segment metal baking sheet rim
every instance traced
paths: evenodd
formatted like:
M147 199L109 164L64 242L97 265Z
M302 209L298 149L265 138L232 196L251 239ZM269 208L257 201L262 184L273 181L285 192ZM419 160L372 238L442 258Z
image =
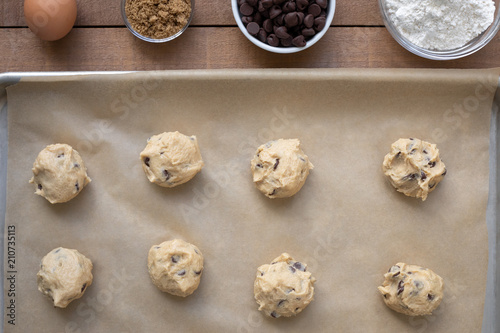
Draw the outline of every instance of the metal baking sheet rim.
M493 101L491 118L490 139L490 187L487 210L487 221L489 252L486 293L482 330L482 333L489 333L500 332L500 307L496 307L500 302L500 286L496 279L500 274L500 256L497 256L497 240L500 236L497 229L497 215L500 211L500 202L497 195L500 185L497 181L500 176L500 172L497 168L500 151L500 132L496 129L500 128L500 76L497 90ZM6 202L7 162L8 142L7 119L7 102L6 87L15 84L25 77L45 77L79 75L113 75L131 73L123 71L119 72L41 72L7 73L0 74L0 231L1 239L0 256L4 259L4 234L5 224ZM3 287L4 281L2 277L2 293L0 293L0 301L2 305L0 324L2 332L4 325L4 299ZM0 267L1 276L4 277L3 263Z

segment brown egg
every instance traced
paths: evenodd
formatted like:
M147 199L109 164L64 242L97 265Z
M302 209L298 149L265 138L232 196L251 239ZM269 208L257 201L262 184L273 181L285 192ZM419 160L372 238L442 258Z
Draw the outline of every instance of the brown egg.
M60 39L70 32L75 22L77 13L77 5L76 0L25 0L24 5L24 13L28 26L34 34L43 40L52 41Z

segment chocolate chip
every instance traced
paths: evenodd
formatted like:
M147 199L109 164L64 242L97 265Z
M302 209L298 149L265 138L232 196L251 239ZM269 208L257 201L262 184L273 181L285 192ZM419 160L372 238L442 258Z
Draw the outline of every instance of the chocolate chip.
M279 5L285 2L287 0L273 0L273 3L277 5Z
M316 31L314 29L310 28L306 28L302 30L302 35L306 37L310 37L315 35L316 33Z
M436 163L435 161L432 161L427 164L431 167L429 168L431 168L435 167Z
M277 262L272 262L271 265L277 264Z
M172 255L171 260L173 263L177 263L179 259L179 257L177 256L173 256Z
M83 293L87 285L86 283L84 284L83 285L81 289L81 293Z
M434 295L430 294L428 294L427 297L429 301L432 301L434 299Z
M56 253L60 252L61 249L60 248L55 251L53 252Z
M255 35L259 32L260 28L258 24L254 22L250 22L247 26L247 30L251 35Z
M428 154L428 153L424 148L423 152L424 154Z
M328 5L328 1L326 0L316 0L316 2L321 8L326 9Z
M264 17L266 12L268 16L268 12L266 8L265 9L261 1L259 1L258 4L257 8L259 12L260 12Z
M316 4L313 4L308 7L308 13L314 16L315 17L319 16L321 12L321 10L320 6Z
M258 4L258 0L246 0L246 1L250 6L254 7Z
M401 179L404 181L415 180L418 175L416 174L409 174L405 176Z
M429 187L429 189L433 189L431 188L435 187L436 184L430 184Z
M295 262L293 266L297 269L304 272L306 271L306 266L299 262Z
M237 0L238 7L240 7L242 4L248 2L245 0ZM148 140L149 142L149 139Z
M320 16L320 17L315 18L314 23L314 29L318 32L322 30L325 26L326 22L326 18L324 16Z
M298 306L296 309L295 307L295 312L299 310Z
M277 166L278 168L279 163L279 159L276 159L276 161L273 167L273 170L276 170Z
M258 31L257 37L260 41L265 43L267 39L267 32L262 28L260 28L259 33Z
M307 0L296 0L296 5L298 10L301 11L302 11L307 8L308 4L309 6L309 1Z
M276 27L274 28L274 32L278 38L282 39L286 39L286 38L290 37L290 36L287 31L287 28L283 26L279 26L281 27Z
M309 14L305 16L304 21L304 25L308 28L312 28L314 24L314 16L311 14Z
M273 23L271 19L266 19L263 23L263 25L262 25L265 31L269 33L273 32Z
M178 276L183 276L187 273L186 272L184 269L178 272L177 273Z
M150 163L150 159L151 158L147 157L144 159L144 164L148 167L150 167L149 161Z
M299 17L297 12L290 12L285 15L284 20L285 24L288 28L296 26L299 24Z
M77 163L75 163L74 166L75 168L79 168L81 166Z
M41 190L42 190L43 187L42 184L38 184L38 189Z
M160 246L155 246L155 249L160 249Z
M251 22L253 22L253 17L251 16L243 16L241 19L244 24L246 25L250 23ZM162 154L161 152L160 154Z
M283 303L287 300L280 300L277 305L279 308L282 304L283 306Z
M404 282L401 280L398 285L397 294L398 295L400 295L404 290Z
M283 46L287 47L292 45L292 41L293 39L290 35L289 37L280 39L280 44Z
M409 140L414 140L414 138L409 138Z
M272 7L273 5L273 0L261 0L262 4L265 9L268 9Z
M421 289L423 287L423 283L419 281L414 281L414 284L416 288Z
M64 157L64 153L62 153L58 155L57 158L61 158Z
M75 185L76 191L79 192L80 190L79 184L78 181Z
M284 20L285 14L281 13L276 17L274 18L273 22L276 28L280 26L284 25ZM273 29L274 31L274 26Z
M306 46L306 41L304 36L302 35L300 35L292 39L292 44L297 47L302 47Z
M384 294L383 296L386 300L387 298L387 294Z
M411 154L413 154L418 150L415 148L411 150L410 153Z
M278 37L274 34L269 34L267 38L267 42L270 46L274 46L275 47L279 46L279 42L280 42Z
M272 189L274 190L268 195L272 195L271 196L275 194L276 193L276 189Z
M421 172L421 180L423 181L427 178L426 174L422 171Z
M273 19L282 13L282 9L277 5L273 5L270 9L269 11L269 15L270 19Z
M296 271L296 270L293 266L289 266L290 271L293 273L297 272Z
M247 3L243 3L239 8L242 15L246 16L250 16L253 12L254 11L253 7L249 4Z
M199 271L195 271L196 276L197 275L200 275L201 274L201 270Z
M167 181L169 180L171 176L170 174L167 170L163 170L163 174L166 178L166 182Z
M282 7L283 12L286 13L294 12L296 9L296 5L295 1L287 1Z
M262 164L258 163L260 164L256 164L256 167L261 168L262 168Z
M399 275L401 273L399 271L392 276L393 278Z
M442 176L445 176L447 174L447 170L445 168L445 170L442 174Z
M275 313L277 312L272 311L274 312L271 312L270 316L274 318L278 318L279 316L279 315Z

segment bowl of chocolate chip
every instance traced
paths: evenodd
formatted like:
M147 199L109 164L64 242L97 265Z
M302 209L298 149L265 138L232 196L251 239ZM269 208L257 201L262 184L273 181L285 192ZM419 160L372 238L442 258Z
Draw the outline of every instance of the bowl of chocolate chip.
M333 19L335 8L335 0L231 0L233 13L238 26L244 35L254 44L268 51L278 53L294 53L304 50L316 43L326 32L330 26Z

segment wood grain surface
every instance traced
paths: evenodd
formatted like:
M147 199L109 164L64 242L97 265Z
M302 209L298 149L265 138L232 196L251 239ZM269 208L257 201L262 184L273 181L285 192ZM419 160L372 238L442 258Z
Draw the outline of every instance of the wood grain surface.
M421 58L407 51L394 41L383 25L376 0L338 1L332 26L320 42L305 51L290 55L275 54L264 51L250 43L237 27L232 13L230 0L197 0L192 24L182 36L171 42L162 44L150 44L137 39L125 28L120 11L120 0L78 0L78 15L75 27L65 38L55 42L45 42L38 39L27 27L24 17L22 0L1 0L0 5L0 72L23 71L132 70L186 69L207 68L301 68L343 67L452 68L477 68L500 67L500 36L496 36L490 44L473 55L455 61L434 61Z

